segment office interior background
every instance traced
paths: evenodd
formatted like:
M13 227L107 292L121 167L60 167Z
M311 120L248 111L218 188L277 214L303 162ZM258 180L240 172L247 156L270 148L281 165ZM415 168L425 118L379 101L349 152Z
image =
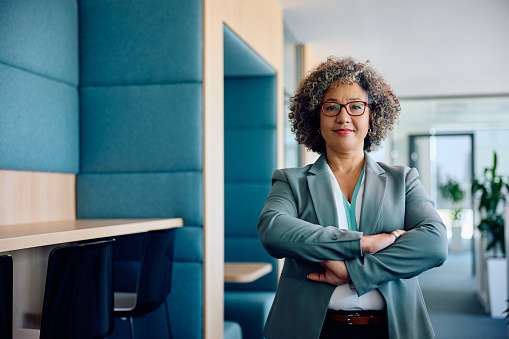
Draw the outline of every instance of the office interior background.
M265 316L277 282L278 263L261 250L255 229L258 215L270 185L270 175L275 168L303 166L317 157L296 144L287 120L288 103L300 80L315 65L330 55L351 56L360 61L369 60L390 81L402 105L400 121L381 149L372 155L379 161L417 167L424 184L449 228L449 203L441 197L439 186L452 176L466 192L464 220L459 245L451 249L452 262L464 266L474 300L484 312L476 318L489 318L489 300L476 227L476 205L469 192L472 179L492 164L494 151L498 155L498 173L509 177L509 43L509 2L505 0L388 1L282 0L124 0L29 0L0 2L0 227L86 218L184 218L184 227L176 231L176 251L172 293L168 299L175 338L235 338L236 333L223 325L225 320L239 323L245 338L261 338L262 318L256 325L234 317L238 306L257 310ZM256 282L244 285L223 282L224 261L268 261L274 266L271 274ZM47 259L48 249L11 251L16 266L37 255L41 262ZM482 323L505 335L505 320ZM453 328L437 327L437 338L453 338ZM136 258L116 258L127 267L135 266ZM34 287L25 284L14 293L19 295ZM139 243L129 238L125 246ZM157 318L147 317L146 325Z

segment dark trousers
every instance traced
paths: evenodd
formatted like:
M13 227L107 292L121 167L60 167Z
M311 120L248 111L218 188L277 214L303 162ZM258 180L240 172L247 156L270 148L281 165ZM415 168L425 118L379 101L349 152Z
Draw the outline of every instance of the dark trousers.
M388 339L388 326L387 322L380 324L356 325L350 325L345 322L341 322L326 318L320 335L320 339Z

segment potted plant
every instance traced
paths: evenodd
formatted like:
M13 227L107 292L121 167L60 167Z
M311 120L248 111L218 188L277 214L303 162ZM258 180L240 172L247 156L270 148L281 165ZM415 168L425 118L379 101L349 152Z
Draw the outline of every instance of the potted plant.
M472 186L472 195L480 191L479 210L481 214L481 220L478 228L488 241L486 251L492 251L494 257L505 256L504 218L504 211L505 193L509 187L505 178L496 174L497 162L497 156L494 152L493 168L485 168L483 177L479 179L474 179Z
M493 167L484 169L484 175L478 179L474 179L472 186L472 194L478 197L480 217L480 222L478 226L482 236L486 242L485 254L486 260L487 284L491 317L503 317L503 312L506 308L504 302L507 298L507 264L505 258L504 202L508 187L507 180L496 173L497 165L497 156L494 152L493 161Z
M462 217L464 209L458 205L463 201L465 195L465 191L460 187L459 183L452 178L448 177L446 182L439 186L440 191L444 199L452 202L451 219L451 230L452 234L450 246L451 250L456 251L462 251L462 239L461 235L462 229Z

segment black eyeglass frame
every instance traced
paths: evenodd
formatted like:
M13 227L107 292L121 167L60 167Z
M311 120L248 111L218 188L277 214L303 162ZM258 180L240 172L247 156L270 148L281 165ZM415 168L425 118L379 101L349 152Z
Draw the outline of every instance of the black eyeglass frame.
M344 107L348 115L353 116L362 116L365 112L367 107L370 107L367 101L355 100L345 104L341 104L337 102L325 102L320 105L320 109L323 115L328 117L332 117L336 116L340 113L342 108ZM360 114L351 114L349 111L347 106L351 104L357 102L365 104L363 112ZM339 109L337 114L331 115L327 115L324 110L324 105L326 104L336 104L340 106L340 109Z

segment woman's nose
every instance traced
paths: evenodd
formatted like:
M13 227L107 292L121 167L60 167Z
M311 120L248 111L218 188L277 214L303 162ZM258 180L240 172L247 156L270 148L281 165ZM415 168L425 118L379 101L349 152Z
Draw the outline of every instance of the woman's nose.
M346 122L350 120L350 115L349 115L345 106L343 106L342 108L341 106L339 113L337 114L335 118L337 123L339 123Z

